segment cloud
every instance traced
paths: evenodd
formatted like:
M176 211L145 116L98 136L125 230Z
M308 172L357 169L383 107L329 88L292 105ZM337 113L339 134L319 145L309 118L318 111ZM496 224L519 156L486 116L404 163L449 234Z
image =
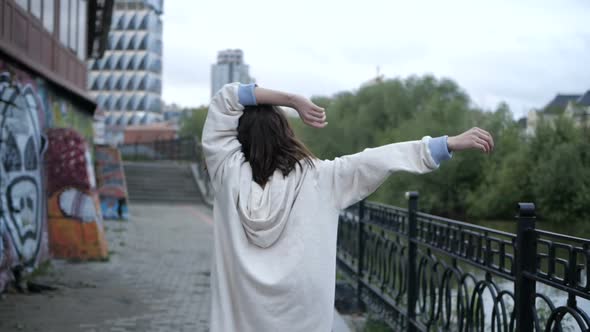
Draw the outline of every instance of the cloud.
M377 65L388 78L428 73L453 79L468 92L476 104L486 108L494 108L500 100L508 102L516 116L524 115L529 108L542 106L558 92L581 92L590 89L590 72L586 64L590 56L590 2L569 0L557 1L532 0L511 1L507 0L485 1L452 0L440 2L422 0L412 1L385 1L303 0L288 4L267 0L237 1L175 1L165 1L164 28L164 100L189 106L204 104L209 102L210 66L215 62L217 51L228 48L242 48L253 75L261 85L308 95L330 95L343 90L355 89L375 75Z

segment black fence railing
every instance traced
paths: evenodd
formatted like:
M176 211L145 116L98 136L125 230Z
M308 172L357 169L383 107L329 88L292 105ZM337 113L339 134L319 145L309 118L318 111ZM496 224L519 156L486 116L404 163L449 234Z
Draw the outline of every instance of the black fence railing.
M408 209L368 202L362 202L343 211L340 216L337 262L340 275L355 288L358 305L384 320L394 331L589 331L590 291L590 240L535 229L534 204L520 203L517 217L518 229L516 234L509 233L418 212L418 193L408 193Z
M147 142L131 143L120 145L119 146L123 159L127 161L158 161L162 160L185 161L200 161L201 156L199 154L200 144L196 137L186 137L177 139Z

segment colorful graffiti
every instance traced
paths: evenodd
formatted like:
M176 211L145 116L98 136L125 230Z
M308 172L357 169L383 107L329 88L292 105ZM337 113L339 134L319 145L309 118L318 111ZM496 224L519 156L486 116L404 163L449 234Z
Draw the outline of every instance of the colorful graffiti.
M96 146L95 148L97 181L102 213L105 219L109 219L128 220L128 199L127 190L120 151L116 148L107 146Z
M44 151L48 145L44 135L50 127L73 127L91 142L93 134L92 128L93 118L91 110L82 108L68 96L57 90L47 81L16 64L0 57L0 293L15 277L24 276L31 272L42 262L49 259L49 242L47 216L48 204L46 176L45 157ZM61 200L57 202L57 206L77 216L88 225L96 224L96 220L100 220L100 214L93 213L91 208L96 200L90 200L64 188ZM92 237L101 238L102 227L77 234L86 236L84 241L89 242ZM92 164L88 162L89 168L88 172L92 171Z
M55 257L81 260L106 258L107 254L107 243L104 236L101 214L96 186L93 166L89 149L85 139L73 129L65 128L52 128L47 131L49 145L45 156L47 177L49 242L50 250Z
M33 81L25 83L14 80L13 73L3 72L0 76L0 292L12 278L12 270L16 268L27 271L31 270L41 261L47 259L46 209L43 179L43 157L46 141L42 134L39 117L45 114Z
M77 132L81 134L89 143L92 143L93 133L93 117L76 110L72 104L62 99L63 100L51 100L51 111L50 124L52 128L75 128Z

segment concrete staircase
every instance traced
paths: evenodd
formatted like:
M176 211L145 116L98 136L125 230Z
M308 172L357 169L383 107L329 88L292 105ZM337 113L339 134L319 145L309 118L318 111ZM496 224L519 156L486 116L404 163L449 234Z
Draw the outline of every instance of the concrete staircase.
M124 162L124 168L126 179L129 199L132 203L137 201L146 202L189 203L202 203L202 198L192 173L189 163L167 162Z

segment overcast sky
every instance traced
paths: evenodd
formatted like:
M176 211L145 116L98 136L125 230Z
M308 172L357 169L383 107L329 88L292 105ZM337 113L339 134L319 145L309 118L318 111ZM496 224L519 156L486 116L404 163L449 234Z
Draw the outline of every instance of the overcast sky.
M331 95L342 90L353 90L376 75L376 66L388 78L428 73L453 79L470 95L475 104L485 108L493 108L501 101L506 101L518 118L531 108L543 106L557 93L581 93L590 89L590 0L489 0L402 1L386 0L308 0L288 1L266 0L165 0L163 20L164 30L164 49L163 100L168 103L174 102L184 106L195 106L208 103L210 94L210 69L220 49L241 48L252 75L261 86L299 93L309 97L313 95Z

